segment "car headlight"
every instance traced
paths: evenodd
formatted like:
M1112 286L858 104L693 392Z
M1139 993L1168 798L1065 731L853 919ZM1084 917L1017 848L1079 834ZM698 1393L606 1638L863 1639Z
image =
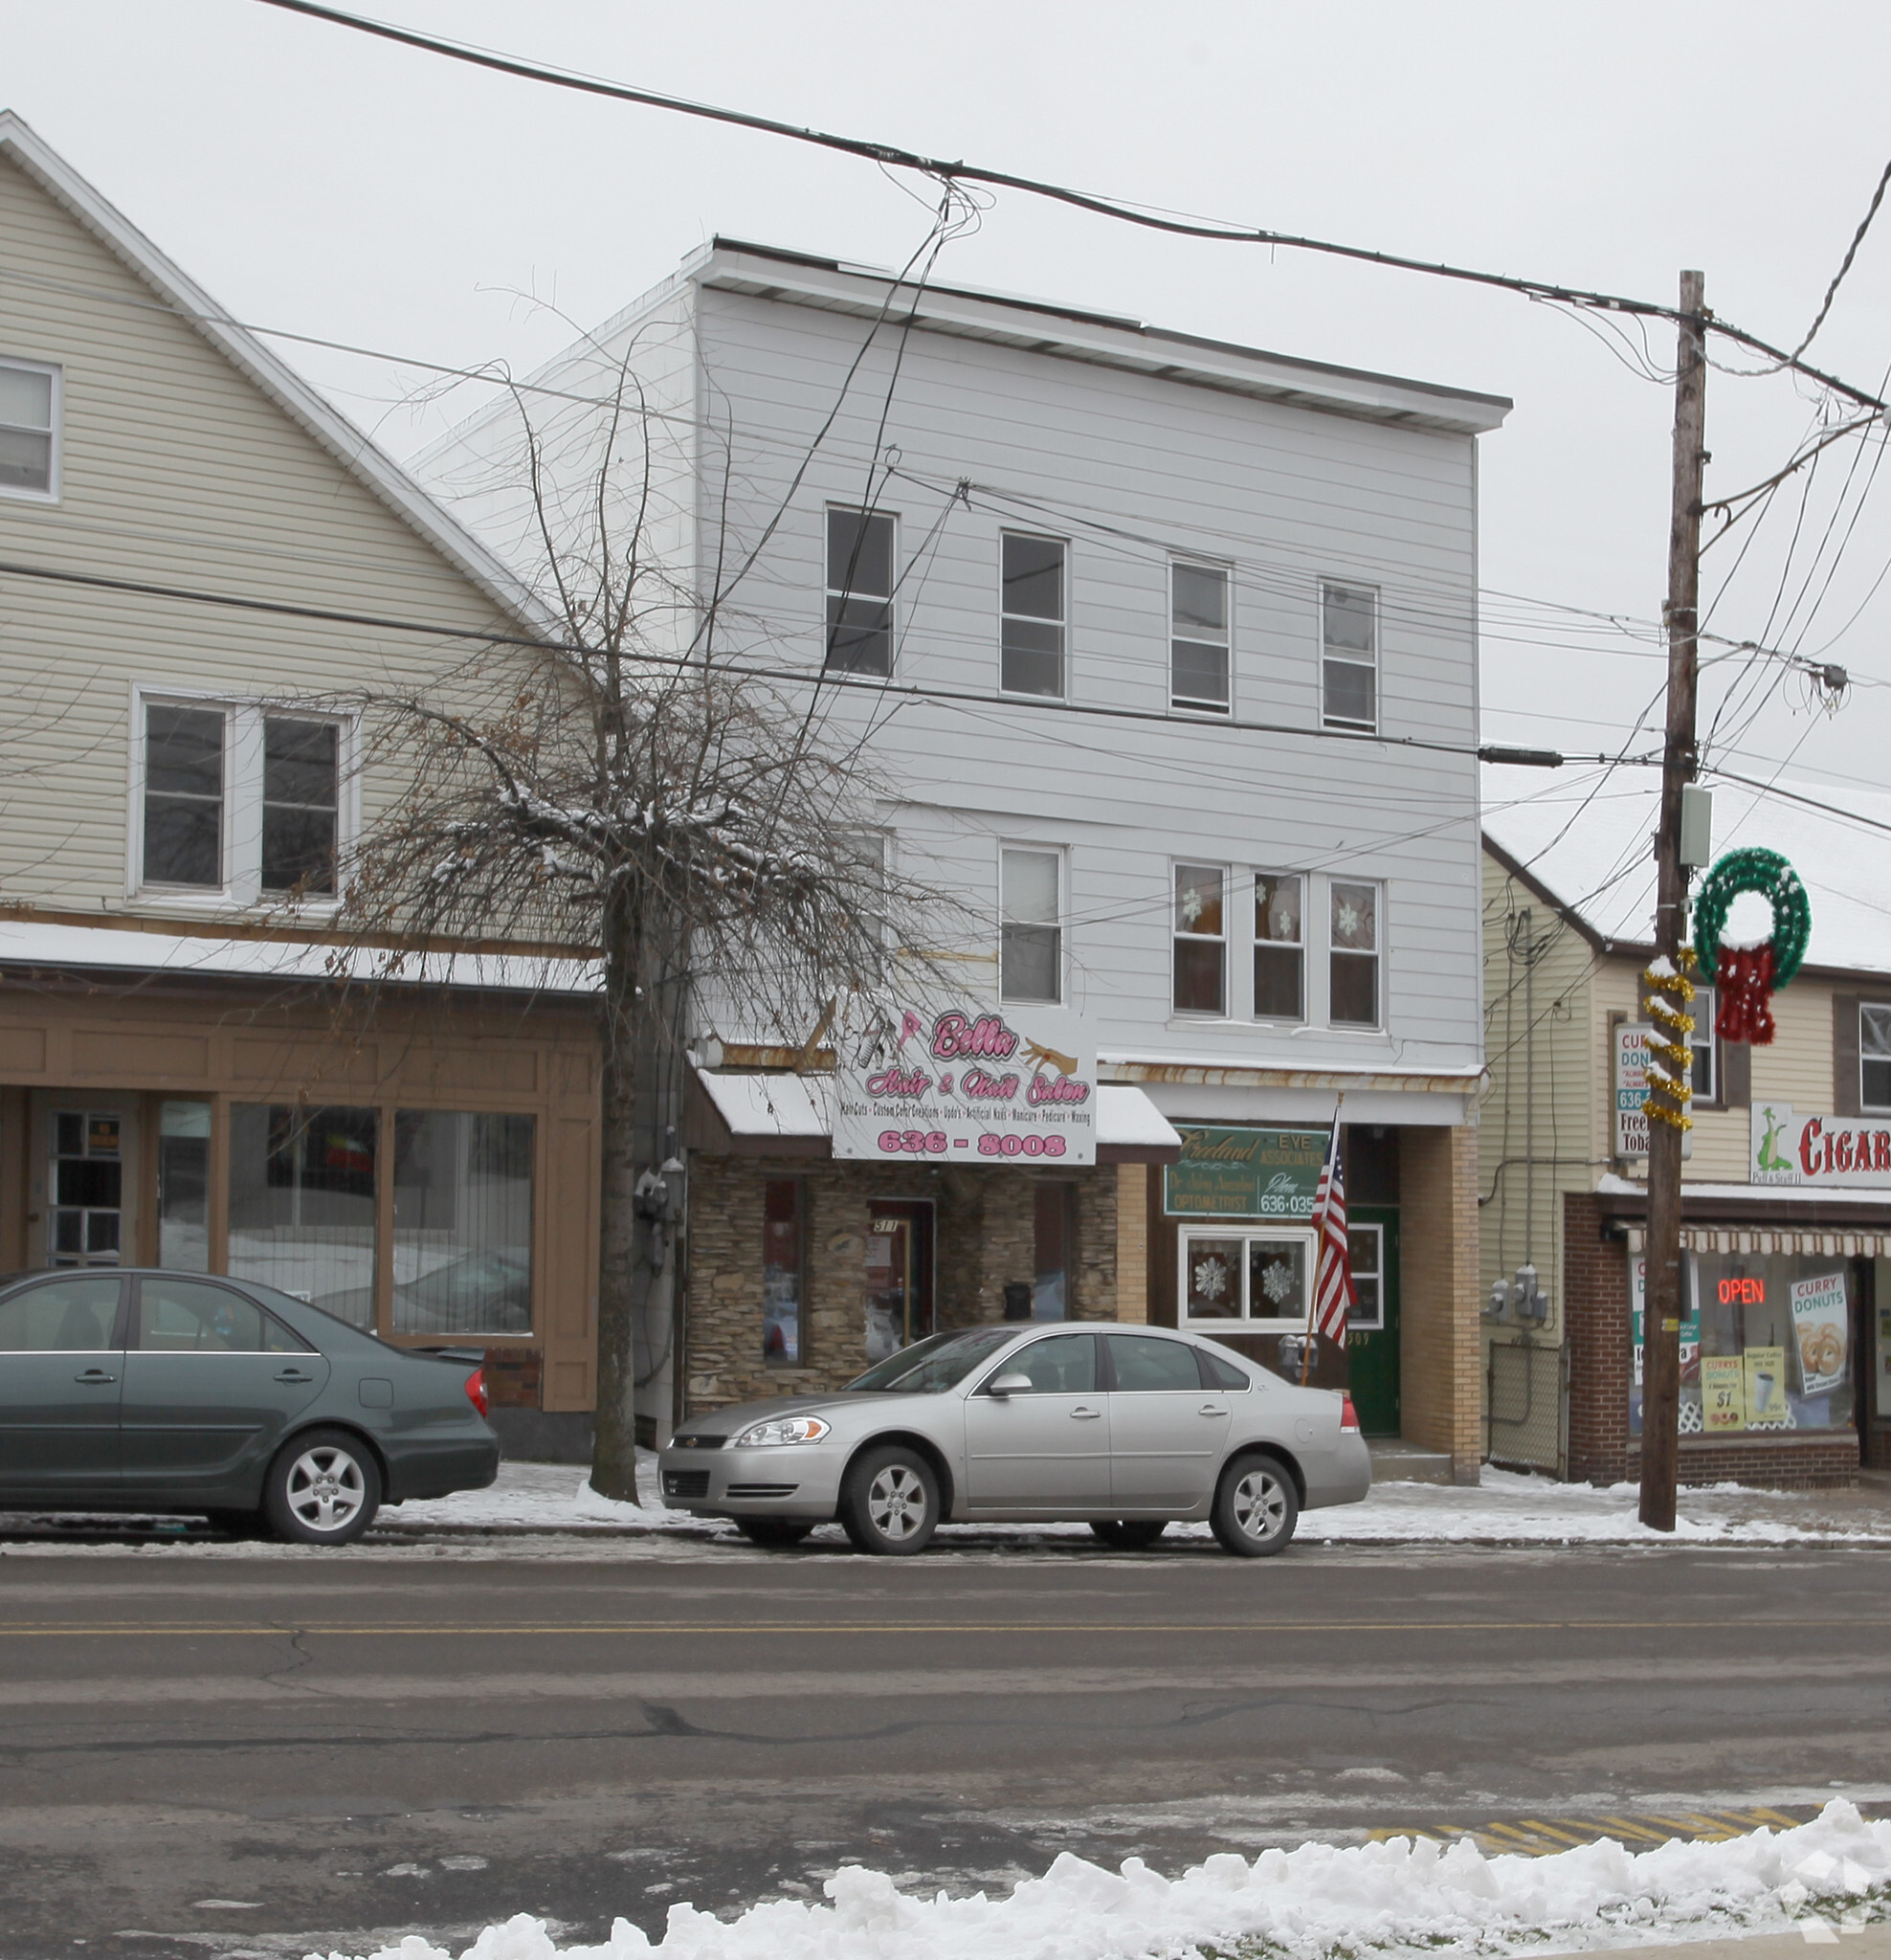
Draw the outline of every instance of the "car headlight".
M805 1444L818 1441L829 1433L831 1425L820 1417L805 1415L769 1419L750 1426L734 1437L732 1446L738 1448Z

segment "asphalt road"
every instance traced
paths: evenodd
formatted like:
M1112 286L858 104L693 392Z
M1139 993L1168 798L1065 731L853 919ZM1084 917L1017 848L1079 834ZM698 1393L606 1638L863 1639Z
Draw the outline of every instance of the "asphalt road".
M456 1936L523 1908L595 1939L618 1913L656 1932L674 1900L719 1909L783 1893L818 1897L822 1878L851 1858L956 1888L1011 1882L1067 1849L1114 1862L1135 1852L1162 1866L1301 1836L1521 1817L1891 1795L1891 1557L1879 1552L1296 1550L1262 1564L1181 1548L1140 1556L872 1559L757 1553L701 1564L551 1561L8 1557L0 1562L0 1954L7 1960L353 1952L411 1930Z

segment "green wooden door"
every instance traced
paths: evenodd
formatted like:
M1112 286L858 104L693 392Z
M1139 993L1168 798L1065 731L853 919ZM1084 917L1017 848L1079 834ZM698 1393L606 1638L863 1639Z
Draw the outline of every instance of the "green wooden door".
M1400 1377L1398 1208L1353 1205L1347 1214L1351 1257L1359 1303L1350 1320L1347 1355L1350 1392L1366 1437L1397 1437L1400 1433Z

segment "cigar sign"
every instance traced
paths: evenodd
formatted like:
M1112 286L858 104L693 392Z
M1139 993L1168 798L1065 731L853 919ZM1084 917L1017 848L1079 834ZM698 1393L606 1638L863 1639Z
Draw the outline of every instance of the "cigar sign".
M928 1010L909 1005L891 1019L844 1043L837 1056L833 1147L836 1158L998 1166L1007 1162L1085 1167L1096 1163L1098 1091L1094 1039L1076 1016L1052 1009L999 1012L967 1005Z
M1790 1102L1755 1101L1751 1110L1750 1178L1753 1184L1845 1188L1891 1188L1891 1122L1885 1119L1796 1114Z

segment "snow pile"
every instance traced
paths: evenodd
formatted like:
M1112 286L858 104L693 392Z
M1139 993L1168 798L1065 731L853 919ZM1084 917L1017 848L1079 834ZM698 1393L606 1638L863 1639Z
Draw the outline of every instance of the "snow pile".
M464 1957L471 1960L1171 1960L1171 1955L1282 1953L1299 1960L1364 1950L1480 1953L1630 1947L1688 1935L1781 1929L1816 1901L1851 1904L1891 1886L1891 1821L1866 1823L1852 1803L1835 1801L1810 1825L1717 1842L1674 1841L1637 1855L1610 1840L1538 1859L1404 1838L1343 1848L1317 1842L1257 1856L1216 1855L1171 1882L1131 1858L1116 1875L1068 1854L1002 1899L905 1896L884 1873L846 1866L825 1884L831 1904L770 1901L725 1922L685 1904L673 1906L659 1945L620 1918L603 1947L557 1949L540 1921L524 1914L484 1931ZM444 1950L412 1935L372 1960L452 1960Z

